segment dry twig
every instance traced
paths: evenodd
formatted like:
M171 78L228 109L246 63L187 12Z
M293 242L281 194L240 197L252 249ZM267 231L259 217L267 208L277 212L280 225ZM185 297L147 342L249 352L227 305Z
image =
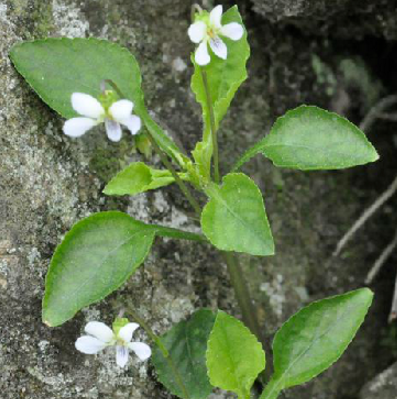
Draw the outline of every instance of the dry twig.
M397 277L396 279L394 291L394 295L393 298L391 311L389 317L389 323L390 323L397 319Z
M390 95L380 100L376 105L372 107L368 113L359 126L361 130L365 131L369 130L372 125L379 116L382 115L385 110L391 106L397 104L397 95Z
M375 277L376 277L384 263L385 263L392 253L397 246L397 230L393 239L389 244L383 251L374 264L367 276L366 281L365 281L367 285L372 283Z
M395 178L388 188L383 193L370 207L366 209L349 230L342 238L338 243L336 248L332 256L338 256L344 247L356 233L366 222L384 203L394 195L397 190L397 176Z

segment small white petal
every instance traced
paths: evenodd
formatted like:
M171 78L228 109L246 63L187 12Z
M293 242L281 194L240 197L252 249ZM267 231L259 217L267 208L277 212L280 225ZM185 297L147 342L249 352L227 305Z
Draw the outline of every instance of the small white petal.
M109 111L113 118L117 121L127 118L130 116L133 109L134 105L131 101L123 99L118 101L114 102L109 109Z
M104 113L104 109L98 100L90 95L82 93L73 93L71 97L72 106L75 111L79 114L88 117L92 118L97 119Z
M116 350L116 362L119 367L125 367L126 363L127 364L129 357L129 355L127 347L117 345Z
M147 359L151 356L151 348L147 345L143 343L139 342L133 342L128 344L129 349L131 349L137 355L139 359L143 361Z
M107 119L105 120L105 124L106 132L108 137L111 141L116 142L120 141L121 137L122 137L122 133L120 125L118 122Z
M239 40L243 37L244 31L243 26L235 22L226 25L221 28L220 33L220 34L229 38L235 41Z
M134 135L138 133L141 128L141 120L138 116L132 115L128 118L123 120L120 120L120 123L126 126L130 131L132 135Z
M227 57L227 48L224 42L218 37L215 38L210 40L210 46L213 52L220 58L225 60Z
M211 60L210 57L208 50L207 42L205 41L203 41L198 47L195 54L195 60L197 63L197 64L202 66L207 65L210 61Z
M207 25L203 21L199 21L189 26L188 33L191 41L195 43L200 43L204 38L206 34L207 29Z
M73 118L66 121L63 127L63 131L67 136L74 137L79 137L81 136L97 124L97 123L94 119L82 117L76 117L78 118Z
M214 28L220 29L221 27L221 22L223 11L223 6L221 5L217 5L210 13L210 22L211 26L216 27Z
M133 334L136 329L139 328L139 324L135 323L128 323L128 324L122 327L119 331L119 332L118 336L126 342L130 342Z
M95 354L97 353L106 347L106 343L105 343L98 339L90 336L82 336L76 340L75 345L76 349L83 353L88 354Z
M114 334L112 330L105 324L101 322L94 321L88 323L85 328L85 332L106 343L107 343L111 342L114 338Z

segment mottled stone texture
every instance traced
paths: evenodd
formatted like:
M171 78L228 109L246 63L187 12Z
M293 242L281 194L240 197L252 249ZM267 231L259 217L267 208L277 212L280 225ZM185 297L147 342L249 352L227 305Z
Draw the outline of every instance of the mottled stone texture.
M397 9L397 2L388 0L364 0L360 1L352 0L336 0L332 1L326 0L252 0L254 6L254 10L259 13L267 19L276 22L280 22L291 23L296 25L307 33L341 37L348 39L352 38L356 39L371 35L384 37L389 40L395 40L397 37L396 15Z
M361 393L360 399L395 399L397 394L397 363L396 363L381 373L364 387Z
M0 397L5 399L128 398L171 398L157 381L150 363L141 364L133 360L127 370L120 370L115 365L112 352L86 357L74 350L74 343L87 321L98 319L110 322L117 312L122 297L128 298L159 334L200 307L221 308L240 317L223 260L209 247L190 243L158 240L144 267L118 292L101 303L83 311L62 327L51 329L42 324L40 314L45 274L55 247L74 223L93 212L110 209L124 210L140 220L195 230L195 222L190 219L188 205L175 187L129 199L108 199L100 192L107 180L123 166L134 160L143 160L132 149L132 140L126 134L120 144L109 143L100 127L77 141L67 138L61 133L62 119L44 105L15 71L8 58L9 48L18 41L49 36L87 37L94 36L116 41L133 51L141 65L148 104L158 118L166 124L185 147L191 150L201 131L200 112L189 89L191 70L189 56L192 47L186 35L191 2L186 0L90 0L84 1L0 0L0 369ZM371 263L394 230L395 216L385 213L380 235L374 222L351 243L341 259L331 259L330 255L337 241L363 207L371 202L391 178L395 164L386 160L396 158L386 123L382 142L374 133L371 137L380 150L383 160L377 164L341 172L305 173L276 169L259 156L243 169L251 174L263 191L277 247L277 255L270 258L240 258L269 337L283 321L309 301L360 287ZM256 1L255 9L272 19L288 20L289 16L305 19L303 34L280 24L270 24L253 13L248 0L238 3L249 28L252 56L249 66L250 79L239 92L220 132L222 170L226 172L235 157L265 134L276 116L302 103L313 103L343 112L357 122L379 97L395 90L391 82L383 82L365 55L353 44L342 49L332 41L324 40L305 27L327 18L327 12L336 16L345 10L373 17L367 2L360 8L356 2L338 1L332 10L327 1ZM311 384L288 392L286 397L297 399L356 399L362 386L390 361L389 348L379 344L388 327L385 322L392 282L389 276L377 280L375 303L367 322L350 349L338 363ZM356 31L392 37L376 25L368 30L358 18ZM394 1L374 3L374 10L393 9ZM361 37L352 32L349 38L352 42ZM229 397L216 392L212 399ZM141 331L137 338L148 340ZM159 166L158 158L149 161Z

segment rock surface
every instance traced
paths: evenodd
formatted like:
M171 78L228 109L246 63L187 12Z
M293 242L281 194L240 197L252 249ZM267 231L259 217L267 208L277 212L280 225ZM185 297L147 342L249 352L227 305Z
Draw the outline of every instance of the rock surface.
M132 361L127 370L117 369L111 352L92 357L77 353L73 345L87 321L98 319L109 323L117 312L122 297L128 297L156 332L162 332L200 307L220 308L240 316L224 264L212 249L190 243L159 240L142 269L116 294L99 304L88 308L60 328L50 329L41 323L41 301L46 270L56 245L75 222L94 212L110 209L124 210L140 220L189 229L196 228L188 216L188 206L175 187L129 199L108 199L100 192L107 180L124 165L141 157L132 151L132 139L126 136L119 145L109 143L100 129L77 140L69 140L61 132L62 120L44 105L15 71L8 58L9 48L18 41L51 36L85 37L94 36L116 41L132 51L140 62L149 106L173 131L186 148L191 149L200 136L200 112L189 90L191 70L188 60L192 47L186 35L191 2L184 0L90 0L82 2L69 0L0 0L0 284L0 391L3 399L130 398L172 398L157 381L151 364ZM328 259L338 239L365 205L377 196L378 185L384 188L391 173L383 170L381 163L337 173L303 173L276 169L259 157L244 167L262 188L277 247L277 256L267 259L242 257L245 272L269 335L294 312L309 301L360 287L372 261L394 227L395 220L388 214L382 235L372 238L376 228L360 234L343 259ZM238 94L220 133L223 169L226 173L231 162L242 150L262 137L276 116L304 102L335 109L359 120L385 90L379 78L373 74L366 58L352 49L340 51L338 46L315 36L308 38L277 25L264 24L251 14L248 0L240 7L246 19L252 47L250 78ZM339 363L311 384L287 392L286 397L298 399L356 399L362 385L390 362L389 350L379 344L385 325L387 302L391 285L387 278L377 283L378 295L369 319L351 348ZM256 9L271 12L262 5L273 5L280 15L288 15L288 1L256 2ZM386 159L391 148L373 137ZM215 392L211 399L233 397ZM384 173L385 184L377 184L379 173ZM136 338L148 340L141 331ZM159 165L158 158L150 161Z
M378 1L364 0L359 2L352 0L338 0L334 1L320 0L252 0L254 6L254 10L272 22L283 23L288 23L296 25L307 33L339 37L347 39L362 39L366 36L378 36L383 37L389 40L395 40L397 37L397 29L395 21L395 17L397 10L397 4L395 1L383 0Z
M386 399L393 399L396 397L397 387L397 364L394 364L375 378L364 387L361 394L361 399L375 399L379 398Z

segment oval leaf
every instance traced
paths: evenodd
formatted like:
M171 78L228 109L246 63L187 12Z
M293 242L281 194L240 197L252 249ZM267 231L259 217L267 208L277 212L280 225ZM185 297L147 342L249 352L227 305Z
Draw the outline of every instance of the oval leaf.
M235 318L226 314L225 312L219 311L212 331L208 342L207 359L207 366L211 384L225 390L235 392L242 398L250 398L250 390L255 380L258 376L265 368L266 363L265 358L265 354L260 343L244 324Z
M207 190L210 200L205 207L201 216L201 225L204 233L212 243L219 249L227 251L243 252L255 255L260 255L265 256L274 254L274 243L269 223L267 217L261 192L252 180L247 176L243 174L230 174L225 176L221 187L214 185Z
M242 83L246 80L247 76L246 64L250 55L250 48L247 39L247 33L244 28L244 35L239 41L233 41L225 37L221 37L228 49L228 55L226 60L221 59L211 52L211 61L206 67L201 67L194 62L194 56L192 59L195 67L195 71L192 77L191 88L196 97L197 102L201 104L203 113L203 118L205 126L204 131L204 141L208 138L210 131L210 120L208 98L203 81L202 70L206 72L210 94L211 104L214 111L215 123L217 128L225 115L236 92ZM222 21L223 25L234 22L244 25L237 6L236 5L223 14Z
M136 270L146 257L152 245L156 230L121 212L112 211L95 214L79 222L68 232L63 241L57 248L52 259L46 279L45 292L43 303L43 321L50 326L58 326L71 318L82 308L102 299L121 286Z
M273 161L275 166L303 170L327 170L348 168L376 161L379 157L375 149L360 129L346 119L335 113L313 106L302 106L290 111L278 119L272 128L270 134L246 152L238 162L233 171L237 169L255 155L261 153Z
M165 170L157 170L152 168L141 162L132 163L120 172L108 183L103 191L107 195L116 195L120 196L125 195L134 195L166 186L174 182L174 179L169 171Z
M173 326L171 330L164 334L161 339L166 348L169 352L173 364L176 368L178 376L175 376L175 370L170 366L169 362L158 348L154 350L152 360L160 381L175 395L184 399L188 399L182 390L178 378L182 381L190 399L205 399L211 393L212 389L207 374L205 354L207 349L207 342L215 320L215 316L213 312L207 309L202 309L195 312L188 321L183 321Z
M69 118L77 116L71 105L71 95L75 92L81 92L97 97L101 94L100 84L104 80L108 79L113 81L119 88L124 96L134 103L134 112L141 117L160 147L169 155L175 159L179 153L177 146L171 140L151 118L144 104L144 98L141 86L141 75L138 63L135 58L127 49L109 41L92 38L87 39L81 38L50 38L46 39L20 43L11 48L10 57L19 73L23 76L44 102L64 117Z
M364 320L373 299L373 294L369 289L365 288L341 295L314 302L300 311L285 323L277 333L273 341L274 364L274 374L261 399L275 398L280 391L286 388L302 384L310 380L328 368L339 359L353 339Z

